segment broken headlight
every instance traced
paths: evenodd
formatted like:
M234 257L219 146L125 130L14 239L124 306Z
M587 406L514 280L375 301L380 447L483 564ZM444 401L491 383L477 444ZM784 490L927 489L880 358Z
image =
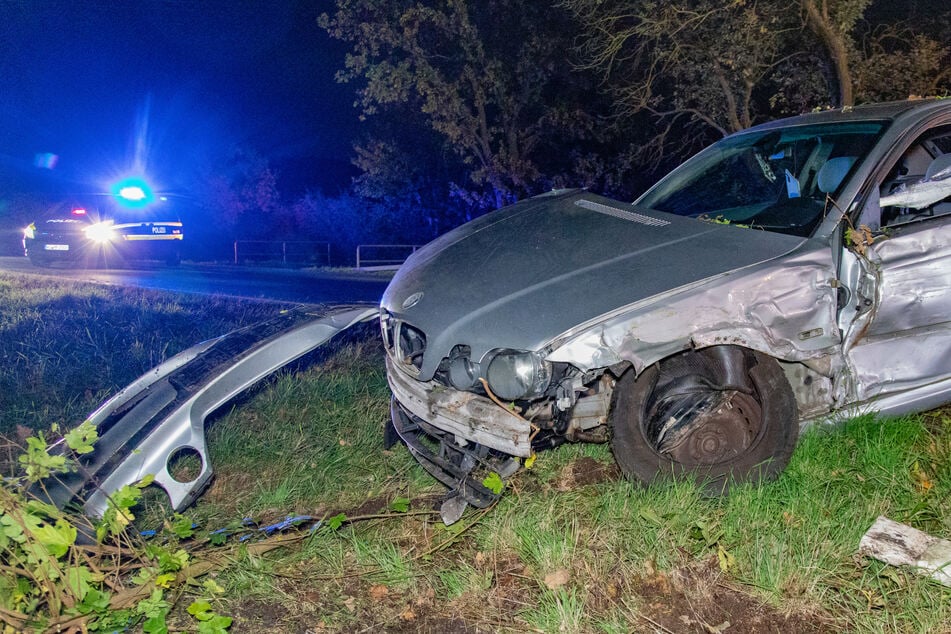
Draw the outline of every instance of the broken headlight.
M549 385L552 373L550 363L541 358L538 354L530 352L512 351L500 351L494 355L488 365L486 377L489 387L495 395L504 400L515 400L529 398L543 394Z

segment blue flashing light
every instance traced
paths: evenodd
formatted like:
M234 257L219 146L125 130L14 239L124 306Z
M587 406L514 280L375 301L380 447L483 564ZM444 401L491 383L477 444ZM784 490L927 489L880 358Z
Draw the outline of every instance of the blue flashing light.
M137 178L129 178L121 181L113 185L112 192L121 204L125 206L134 208L143 207L153 202L154 196L149 186L144 180Z

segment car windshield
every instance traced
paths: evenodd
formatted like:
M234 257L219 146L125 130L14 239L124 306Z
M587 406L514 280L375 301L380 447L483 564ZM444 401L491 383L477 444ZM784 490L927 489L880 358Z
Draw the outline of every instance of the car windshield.
M734 224L802 236L810 236L827 212L827 197L834 197L854 165L859 163L884 130L885 122L874 121L801 126L737 134L720 141L677 168L639 199L635 204L657 210L722 223Z

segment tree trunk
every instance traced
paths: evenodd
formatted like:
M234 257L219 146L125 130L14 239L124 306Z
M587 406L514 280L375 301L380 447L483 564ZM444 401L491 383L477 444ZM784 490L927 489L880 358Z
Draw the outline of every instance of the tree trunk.
M802 4L805 10L809 27L819 38L825 47L834 65L839 86L839 101L838 106L850 106L854 104L853 90L848 55L848 49L846 40L847 34L838 32L829 16L826 0L802 0ZM816 5L821 2L821 7Z

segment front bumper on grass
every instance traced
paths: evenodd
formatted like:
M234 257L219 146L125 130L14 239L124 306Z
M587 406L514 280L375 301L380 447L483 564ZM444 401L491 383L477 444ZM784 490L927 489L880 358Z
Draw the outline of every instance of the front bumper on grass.
M516 472L520 466L519 457L530 457L532 428L528 421L506 410L489 399L473 393L457 391L434 382L419 382L395 368L387 356L387 374L393 397L391 404L391 420L397 433L423 468L450 489L442 510L443 519L448 525L457 520L467 503L479 508L489 507L499 496L499 491L491 489L482 482L493 472L503 479Z
M248 388L354 325L374 319L378 311L372 307L352 307L325 314L313 312L302 307L194 346L174 356L141 377L107 401L87 418L97 427L99 439L93 452L77 457L79 470L36 484L32 491L36 497L62 508L75 501L80 502L86 515L100 518L108 507L108 495L151 474L167 494L173 509L179 511L194 501L211 480L212 469L205 441L205 420L208 415ZM189 481L179 481L169 470L170 463L182 451L197 454L201 462L200 472Z

